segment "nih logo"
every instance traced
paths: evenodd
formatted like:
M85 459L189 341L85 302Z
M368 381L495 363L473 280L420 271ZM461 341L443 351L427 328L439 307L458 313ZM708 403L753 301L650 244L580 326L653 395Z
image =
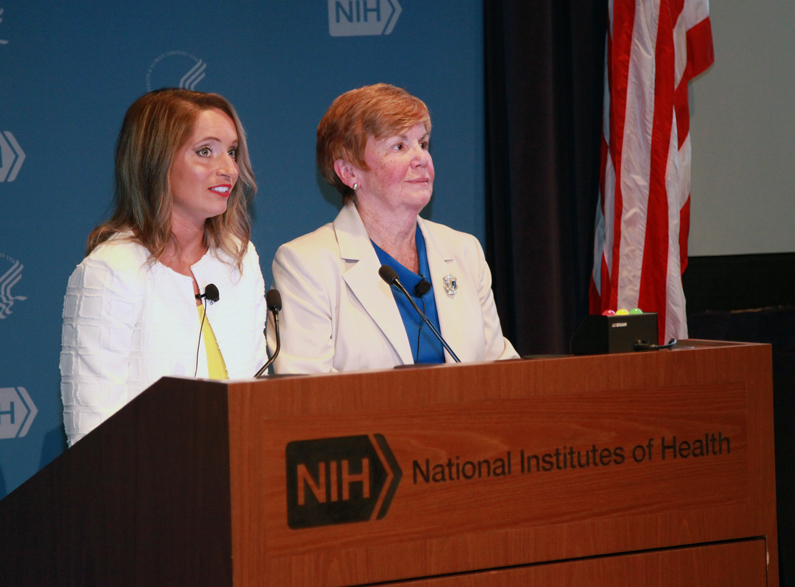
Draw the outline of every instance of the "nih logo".
M14 182L25 159L26 155L13 135L10 131L2 131L0 134L0 182Z
M384 437L379 434L364 435L290 442L286 447L287 502L288 526L293 529L297 529L382 519L386 514L402 477L402 472Z
M25 388L21 387L15 388L0 388L0 439L20 438L26 436L38 412L36 407Z
M402 11L398 0L328 0L329 26L330 35L334 37L345 36L360 36L387 35L391 33Z

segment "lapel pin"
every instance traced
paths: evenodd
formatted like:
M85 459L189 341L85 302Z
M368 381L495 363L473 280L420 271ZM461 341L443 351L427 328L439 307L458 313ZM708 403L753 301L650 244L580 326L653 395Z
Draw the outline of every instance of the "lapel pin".
M453 297L457 292L457 278L450 274L443 277L443 283L444 289L448 296Z

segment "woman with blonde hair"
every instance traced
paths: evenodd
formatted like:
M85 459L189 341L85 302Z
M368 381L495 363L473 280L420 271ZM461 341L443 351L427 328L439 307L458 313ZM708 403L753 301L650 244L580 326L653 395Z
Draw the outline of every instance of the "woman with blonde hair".
M252 377L267 357L263 333L266 317L264 283L256 251L250 240L250 222L246 208L257 191L243 129L233 106L221 95L166 88L143 95L128 109L117 141L115 172L115 208L110 218L89 235L87 255L70 277L64 304L60 367L65 429L70 446L162 376L195 376L220 379Z
M281 352L275 363L276 373L306 373L386 368L405 364L479 361L518 358L516 351L503 336L492 293L490 272L480 245L475 237L420 218L419 213L430 202L435 174L429 147L431 123L426 104L406 91L385 83L348 91L335 100L322 119L317 130L317 163L322 176L343 195L343 207L335 221L280 247L273 262L274 287L279 290L284 304L281 314ZM393 270L457 357L446 351L411 306L406 297L379 277L383 265ZM276 343L269 328L269 345Z

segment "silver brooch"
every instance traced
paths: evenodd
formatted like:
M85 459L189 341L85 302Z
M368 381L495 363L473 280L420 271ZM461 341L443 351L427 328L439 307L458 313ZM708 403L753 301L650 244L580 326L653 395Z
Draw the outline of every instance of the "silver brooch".
M457 278L450 274L443 277L443 284L445 292L450 296L454 296L457 292Z

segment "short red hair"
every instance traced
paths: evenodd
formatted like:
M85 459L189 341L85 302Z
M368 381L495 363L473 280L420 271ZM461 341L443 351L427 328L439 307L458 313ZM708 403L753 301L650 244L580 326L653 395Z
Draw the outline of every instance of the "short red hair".
M336 98L323 117L318 127L316 153L318 167L324 179L342 194L344 204L355 198L355 192L341 181L334 169L335 161L341 159L362 169L368 169L364 159L365 148L368 138L383 139L397 134L421 122L429 134L431 130L431 122L428 109L424 102L400 88L388 84L380 83L349 91Z

